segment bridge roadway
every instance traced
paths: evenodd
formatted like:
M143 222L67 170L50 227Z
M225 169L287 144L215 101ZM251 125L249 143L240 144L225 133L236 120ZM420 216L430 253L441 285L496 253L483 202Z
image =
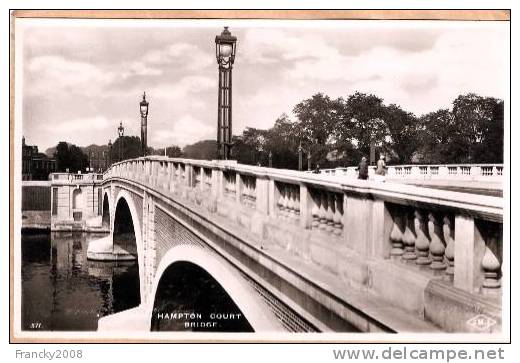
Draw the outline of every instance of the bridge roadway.
M109 237L90 244L88 254L91 259L121 259L136 256L139 267L140 306L100 319L99 330L150 331L160 289L171 267L181 262L189 263L207 272L236 304L256 332L289 331L353 332L465 332L482 330L469 323L478 311L492 322L484 331L495 332L501 329L502 198L422 188L411 185L354 180L339 182L317 175L242 165L227 161L216 162L155 157L146 157L114 164L104 175L98 185L102 198L102 225L111 231Z

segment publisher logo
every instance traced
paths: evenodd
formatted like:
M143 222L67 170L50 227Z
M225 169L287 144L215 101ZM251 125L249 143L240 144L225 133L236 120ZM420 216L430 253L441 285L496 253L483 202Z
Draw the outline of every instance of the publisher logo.
M492 319L492 318L482 314L480 314L468 320L467 323L469 326L477 330L482 331L489 331L489 329L497 323L496 320Z

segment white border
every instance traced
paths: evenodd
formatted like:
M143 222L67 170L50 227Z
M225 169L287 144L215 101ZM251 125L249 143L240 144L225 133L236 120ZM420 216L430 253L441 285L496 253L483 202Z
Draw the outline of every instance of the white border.
M15 92L14 173L14 251L14 323L13 330L17 338L77 338L81 339L104 338L152 339L186 341L211 339L211 333L129 333L124 335L108 333L76 332L24 332L20 331L21 315L21 266L20 262L21 254L20 244L21 238L21 197L20 193L21 177L22 100L23 70L23 29L27 26L69 26L94 27L98 26L109 27L178 27L201 28L215 27L217 32L223 25L240 28L263 27L315 28L317 24L324 28L355 28L361 25L365 28L406 28L423 29L442 24L442 29L470 28L481 29L503 27L507 22L476 21L404 20L264 20L229 19L199 19L195 21L190 19L136 19L40 19L18 18L15 21L15 52L16 56L15 69ZM450 341L465 342L502 342L508 340L510 332L509 299L510 295L509 284L511 273L508 258L504 258L502 285L509 287L504 290L502 311L503 315L502 324L503 330L502 334L415 334L402 333L397 335L390 334L356 333L286 334L282 333L226 334L225 340L248 341L266 340L271 341L303 341L388 342L446 342ZM509 93L504 100L505 143L504 148L505 156L504 193L504 203L510 200L510 186L509 177L511 162L509 158L510 112ZM511 241L509 230L510 209L505 204L504 213L504 241ZM510 244L505 242L503 256L511 256ZM219 334L214 337L221 340L223 335ZM510 78L509 68L506 76Z

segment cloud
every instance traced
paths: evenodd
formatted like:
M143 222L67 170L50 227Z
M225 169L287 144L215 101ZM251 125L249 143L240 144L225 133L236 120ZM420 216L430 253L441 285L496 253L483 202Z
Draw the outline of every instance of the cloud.
M290 113L295 104L321 91L332 97L346 97L356 91L375 94L388 103L397 103L407 110L419 114L449 106L459 94L472 91L486 96L505 97L508 87L508 30L506 26L501 27L482 24L451 27L438 21L427 26L406 25L403 29L390 22L386 26L364 21L358 28L316 28L293 26L289 28L237 28L238 44L237 57L233 74L233 125L235 135L248 126L268 129L282 112ZM24 40L23 131L27 138L42 145L55 145L57 140L65 139L83 145L115 138L118 121L123 120L126 134L139 135L138 101L145 90L150 103L149 129L151 146L177 144L184 145L205 138L215 138L216 129L217 75L213 40L216 29L154 27L133 28L105 27L47 27L35 26ZM55 41L61 33L60 42Z
M396 103L413 112L420 113L432 111L440 107L448 107L452 100L461 93L475 91L485 95L492 95L503 98L507 89L504 79L496 78L497 74L504 73L506 57L495 56L507 48L506 41L497 41L497 34L482 31L475 36L469 36L467 32L453 31L440 34L432 48L410 53L391 47L379 46L357 55L344 55L338 52L318 52L319 56L295 60L290 68L284 74L287 81L295 83L300 87L307 84L343 83L344 96L357 91L370 92L384 98L386 102Z
M207 51L204 51L196 45L184 43L174 43L160 49L153 50L146 53L141 60L144 64L157 65L166 65L170 67L174 66L184 68L188 70L199 70L213 64L214 60L213 54Z
M123 63L121 72L123 78L135 76L156 76L168 73L172 68L185 73L192 71L199 71L213 63L212 54L204 51L195 45L183 43L175 43L167 46L145 52L139 60L128 63Z
M334 57L339 54L338 49L330 46L318 35L299 32L297 33L274 29L262 29L261 31L255 30L250 30L246 32L244 41L240 43L242 47L240 57L244 58L244 61L261 64L276 63L281 60L290 61L301 59L317 59L330 56Z
M101 69L95 65L85 62L69 60L61 56L53 55L34 57L29 63L27 77L27 94L40 96L49 92L56 92L92 95L99 94L100 91L114 80L114 74L106 70Z
M127 78L133 76L154 76L161 75L164 71L158 68L151 67L140 61L137 61L123 67L121 71L121 78Z
M190 115L185 115L169 122L171 128L167 129L166 127L162 128L158 131L152 131L151 140L154 146L165 147L163 146L177 145L181 147L201 140L214 138L216 134L216 128Z
M79 146L84 146L92 144L106 144L110 138L107 134L107 130L114 129L115 134L114 122L102 116L81 118L58 121L51 121L47 118L40 118L41 122L32 128L33 133L30 136L31 141L37 144L43 150L48 147L55 146L60 141L65 141L70 142ZM54 135L53 141L49 141L47 138L49 134Z
M102 130L110 126L114 122L110 122L107 118L100 116L96 116L94 117L82 118L70 120L59 122L46 123L44 128L48 130L65 129L69 132L74 132L95 131Z

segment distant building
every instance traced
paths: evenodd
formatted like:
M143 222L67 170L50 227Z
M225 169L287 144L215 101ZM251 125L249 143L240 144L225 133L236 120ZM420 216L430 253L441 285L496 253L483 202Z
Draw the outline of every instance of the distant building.
M104 172L108 168L109 164L109 152L102 149L102 147L97 147L89 149L87 148L83 149L84 153L88 156L89 160L89 165L90 171L97 172Z
M38 152L38 146L25 145L25 136L22 139L22 180L48 180L49 174L56 171L56 160L48 157L43 153Z

